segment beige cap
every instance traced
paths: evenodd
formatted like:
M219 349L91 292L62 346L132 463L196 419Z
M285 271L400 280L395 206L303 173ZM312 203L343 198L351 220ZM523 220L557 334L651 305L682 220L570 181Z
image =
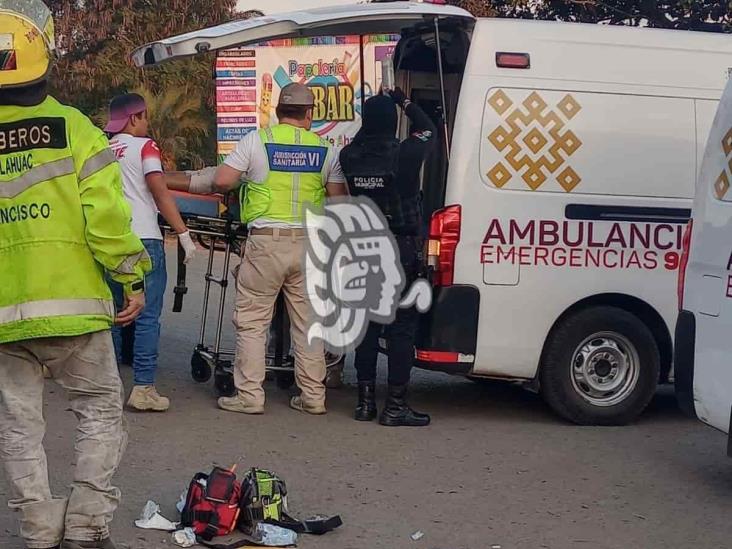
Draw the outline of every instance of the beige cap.
M278 102L279 106L295 106L314 107L314 96L311 90L305 85L298 83L290 83L281 90Z

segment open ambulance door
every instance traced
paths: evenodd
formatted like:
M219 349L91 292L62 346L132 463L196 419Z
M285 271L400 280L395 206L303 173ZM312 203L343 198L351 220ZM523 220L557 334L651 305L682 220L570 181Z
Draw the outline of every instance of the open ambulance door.
M237 47L273 39L337 35L359 35L392 33L399 34L403 29L421 23L463 22L471 26L475 18L466 11L455 7L413 2L391 2L387 3L361 4L313 9L235 21L153 42L138 48L132 52L132 61L140 68L208 52Z

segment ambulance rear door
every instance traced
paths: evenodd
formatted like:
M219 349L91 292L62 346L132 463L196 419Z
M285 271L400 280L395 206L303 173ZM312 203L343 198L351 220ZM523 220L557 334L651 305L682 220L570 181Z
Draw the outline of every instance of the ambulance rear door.
M463 22L471 27L475 18L466 11L455 7L413 2L390 2L392 3L361 4L321 8L233 21L213 27L167 38L144 45L133 51L132 60L139 67L153 66L160 63L208 52L251 44L267 40L315 36L356 35L399 33L405 28L424 22L429 22L437 19L441 22Z

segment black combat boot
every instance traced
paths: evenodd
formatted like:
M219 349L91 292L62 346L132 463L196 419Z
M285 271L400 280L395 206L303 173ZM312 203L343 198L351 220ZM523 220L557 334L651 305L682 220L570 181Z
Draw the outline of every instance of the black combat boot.
M411 409L406 402L407 385L392 385L390 384L388 388L388 396L382 413L379 420L380 424L387 426L428 426L431 420L429 415L417 412Z
M375 396L375 381L367 381L365 382L358 382L358 403L354 413L354 418L359 421L372 421L377 415L377 410Z

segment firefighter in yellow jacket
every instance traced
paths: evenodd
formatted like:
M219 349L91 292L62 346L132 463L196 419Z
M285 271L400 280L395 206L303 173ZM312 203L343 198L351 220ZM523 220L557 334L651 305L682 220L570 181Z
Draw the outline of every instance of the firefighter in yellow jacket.
M129 207L123 199L119 167L103 133L77 110L60 104L46 93L46 82L54 52L54 34L51 13L41 0L0 0L0 455L8 479L10 508L20 512L20 534L29 548L112 549L108 526L121 494L111 483L126 442L122 416L122 386L117 370L110 330L116 314L103 271L125 286L126 304L116 317L118 324L130 324L144 306L144 275L151 265L140 240L131 232ZM79 422L75 442L75 470L69 498L57 498L51 494L43 442L45 427L43 415L44 364L58 383L67 390L71 407Z

